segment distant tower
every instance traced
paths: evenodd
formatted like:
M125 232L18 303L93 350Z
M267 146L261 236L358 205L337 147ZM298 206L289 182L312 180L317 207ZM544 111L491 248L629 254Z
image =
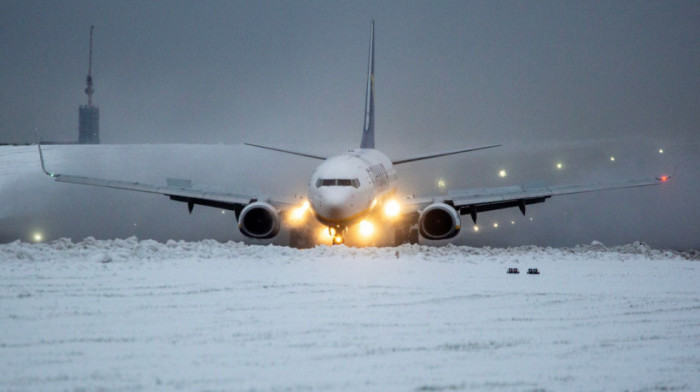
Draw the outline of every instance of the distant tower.
M88 104L79 106L79 144L100 144L99 133L99 108L93 105L92 104L92 96L94 92L93 83L91 74L92 58L92 47L94 26L91 25L90 32L89 68L86 82L87 86L85 92L88 96Z

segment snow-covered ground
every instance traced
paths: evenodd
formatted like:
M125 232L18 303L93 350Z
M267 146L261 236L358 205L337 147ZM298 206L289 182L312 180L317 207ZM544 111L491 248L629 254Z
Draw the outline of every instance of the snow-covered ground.
M0 246L0 391L172 391L304 391L308 390L439 391L623 390L630 391L700 391L700 269L697 252L655 251L640 243L611 249L598 244L566 249L527 247L503 249L490 248L405 246L398 248L371 248L321 247L305 250L210 241L161 243L134 239L99 241L90 238L78 243L63 239L44 244L11 243ZM520 275L506 275L509 266L521 269ZM539 268L541 275L525 274L532 267Z

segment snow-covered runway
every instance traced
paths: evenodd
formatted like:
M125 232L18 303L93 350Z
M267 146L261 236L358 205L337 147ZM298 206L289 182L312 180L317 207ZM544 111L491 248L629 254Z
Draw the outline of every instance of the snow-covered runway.
M0 246L0 390L104 390L108 391L185 390L305 391L310 390L444 391L597 390L700 390L700 269L696 255L652 250L641 244L609 249L599 245L562 249L528 247L507 249L403 246L399 248L363 249L324 247L306 250L205 241L161 243L135 240L96 241L90 238L78 243L63 239L47 244L10 243ZM538 267L542 275L525 275L528 267ZM506 275L508 267L520 268L520 275Z

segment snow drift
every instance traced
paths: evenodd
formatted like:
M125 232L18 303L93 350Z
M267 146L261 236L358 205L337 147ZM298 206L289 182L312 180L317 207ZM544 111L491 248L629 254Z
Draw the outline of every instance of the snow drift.
M8 391L75 390L136 391L146 390L339 391L374 390L420 391L607 390L700 390L700 321L698 253L655 250L641 243L609 249L599 243L567 249L529 247L491 248L402 246L397 248L320 247L304 250L211 241L163 243L133 239L103 241L90 238L77 242L63 239L43 244L13 243L0 245L0 389ZM539 268L541 275L506 275L508 267Z

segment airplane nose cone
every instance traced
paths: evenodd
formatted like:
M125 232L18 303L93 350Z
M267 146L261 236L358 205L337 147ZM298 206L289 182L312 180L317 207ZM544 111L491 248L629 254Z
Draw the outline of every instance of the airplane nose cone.
M351 216L353 207L351 202L349 193L344 191L343 189L328 189L323 191L317 199L313 201L313 208L324 218L332 220L341 220Z
M344 218L344 214L348 207L347 198L339 192L329 192L329 194L325 196L323 202L324 212L327 217L333 219L340 219Z

